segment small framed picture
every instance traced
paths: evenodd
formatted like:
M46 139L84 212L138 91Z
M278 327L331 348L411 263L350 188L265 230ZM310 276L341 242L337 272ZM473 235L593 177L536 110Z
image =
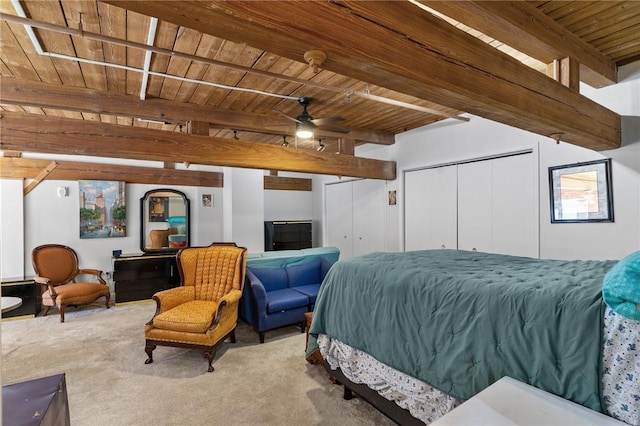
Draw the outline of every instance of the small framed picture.
M211 194L202 194L202 207L212 207L213 205L213 195Z
M570 222L614 222L613 205L613 199L611 179L611 159L594 161L553 167L549 167L551 223Z
M388 192L388 204L391 205L396 205L397 203L397 195L396 190L392 190Z
M164 196L153 196L149 198L149 203L150 207L149 212L149 222L164 222L168 219L169 205L169 198Z

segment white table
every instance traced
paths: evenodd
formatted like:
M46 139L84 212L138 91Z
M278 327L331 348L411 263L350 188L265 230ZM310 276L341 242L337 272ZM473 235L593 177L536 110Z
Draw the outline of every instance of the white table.
M15 297L3 296L0 298L1 300L1 312L3 313L16 309L22 305L22 299Z
M504 377L431 424L431 426L512 426L516 425L545 426L587 426L591 425L616 426L629 426L624 423L582 406L508 377Z

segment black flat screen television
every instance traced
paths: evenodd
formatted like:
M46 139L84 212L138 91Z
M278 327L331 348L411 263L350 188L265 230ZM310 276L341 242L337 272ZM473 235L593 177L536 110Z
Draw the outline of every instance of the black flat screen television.
M265 251L289 250L311 248L312 246L312 221L265 221Z

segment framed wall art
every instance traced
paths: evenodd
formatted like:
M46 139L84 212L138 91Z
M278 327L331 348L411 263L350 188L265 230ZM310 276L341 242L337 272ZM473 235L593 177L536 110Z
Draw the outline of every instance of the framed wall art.
M149 199L149 222L166 222L169 216L169 198L164 196L150 196Z
M611 159L605 159L588 162L549 167L550 203L551 223L606 222L614 222L614 217L611 170Z
M126 209L125 182L113 181L79 180L79 191L80 239L126 237Z
M388 191L388 204L391 205L396 205L397 203L397 191L395 190L390 190L392 191Z

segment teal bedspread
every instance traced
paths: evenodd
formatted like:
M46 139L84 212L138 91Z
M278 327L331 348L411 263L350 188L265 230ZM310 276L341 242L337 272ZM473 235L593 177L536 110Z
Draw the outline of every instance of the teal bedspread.
M376 253L335 263L325 279L315 306L310 335L325 334L366 352L382 363L415 377L456 398L468 399L504 376L509 376L601 412L600 378L603 302L601 294L603 277L616 261L571 261L549 260L452 250L428 250L402 253Z

